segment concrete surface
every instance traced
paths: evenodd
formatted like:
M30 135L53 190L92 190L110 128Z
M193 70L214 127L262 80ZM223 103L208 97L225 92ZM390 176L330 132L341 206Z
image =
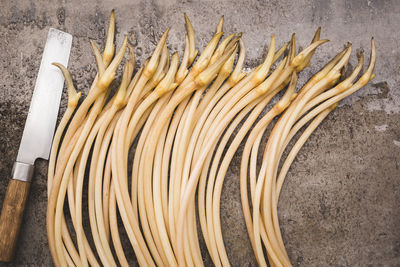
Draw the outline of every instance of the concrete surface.
M120 43L122 34L134 32L137 36L136 49L140 63L148 56L159 36L168 26L172 27L168 42L171 50L183 50L184 28L183 12L187 12L196 30L196 44L201 50L210 37L221 15L225 15L225 33L244 32L243 38L248 48L247 67L253 67L260 62L270 35L275 32L279 45L288 40L292 32L296 32L298 46L304 46L309 42L318 26L322 26L322 37L332 41L319 49L312 60L312 66L300 74L300 84L304 82L348 41L353 43L354 48L363 48L368 56L370 36L375 36L378 52L375 80L346 101L325 120L308 141L293 164L284 187L279 206L279 212L284 241L293 264L297 266L400 266L400 116L400 54L399 47L400 3L396 1L361 0L271 1L200 1L92 1L61 0L57 1L2 1L0 12L0 155L0 205L3 200L13 161L16 157L47 32L50 26L72 33L74 37L69 67L78 89L85 92L95 72L95 66L88 39L94 39L100 45L105 35L104 27L111 9L116 8L118 38ZM47 163L39 159L24 220L15 262L6 266L52 265L45 231L46 188ZM240 156L236 155L228 173L222 198L222 223L227 250L233 266L256 266L241 214L238 177ZM209 257L203 252L207 266L211 265ZM60 115L65 108L66 103L64 94ZM354 51L351 61L353 67L357 60ZM131 261L135 262L134 253L128 253Z

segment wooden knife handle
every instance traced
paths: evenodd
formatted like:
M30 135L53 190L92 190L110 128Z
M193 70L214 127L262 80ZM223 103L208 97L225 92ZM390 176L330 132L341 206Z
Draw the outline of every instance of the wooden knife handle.
M11 179L8 185L1 213L0 220L0 261L9 262L13 260L19 233L27 198L30 188L30 182L23 181Z

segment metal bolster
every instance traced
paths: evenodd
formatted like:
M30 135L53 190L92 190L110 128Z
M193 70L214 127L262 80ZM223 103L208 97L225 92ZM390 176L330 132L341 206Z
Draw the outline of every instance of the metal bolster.
M32 179L32 178L34 171L34 165L19 162L15 162L13 166L12 173L12 179L18 180L26 182L30 182Z

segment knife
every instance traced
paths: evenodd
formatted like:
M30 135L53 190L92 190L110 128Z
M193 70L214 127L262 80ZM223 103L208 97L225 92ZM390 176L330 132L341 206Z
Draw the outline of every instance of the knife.
M44 50L31 102L16 161L13 166L11 179L8 185L0 217L0 261L8 262L12 260L14 255L25 206L30 187L30 183L34 172L34 163L37 158L48 160L54 133L64 81L63 75L59 69L50 63L57 62L67 66L72 43L72 36L69 34L50 27Z

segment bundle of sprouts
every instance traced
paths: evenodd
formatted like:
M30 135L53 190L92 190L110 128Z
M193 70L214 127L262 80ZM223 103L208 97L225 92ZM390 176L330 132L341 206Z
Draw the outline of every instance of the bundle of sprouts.
M180 60L177 52L171 55L166 44L168 29L161 37L153 53L135 73L135 54L126 36L117 52L114 47L115 17L112 11L104 50L102 54L95 43L91 42L98 72L85 99L78 105L81 94L76 92L69 72L64 66L54 63L64 74L68 90L68 106L55 134L48 171L47 231L51 255L56 266L128 266L127 250L133 250L140 266L203 266L203 260L197 228L197 220L209 254L215 266L230 266L223 238L220 217L221 192L229 165L240 145L244 143L240 169L240 182L242 206L249 237L258 263L262 266L291 266L280 231L277 209L280 192L290 165L305 142L328 114L337 107L339 101L366 85L374 76L375 47L372 39L370 63L363 74L364 54L359 55L359 62L350 75L344 76L346 66L350 58L352 47L348 45L332 59L300 89L297 89L297 78L308 65L317 48L329 40L320 40L320 28L316 33L310 45L296 54L295 36L278 49L272 34L267 55L261 64L249 73L243 71L246 53L246 48L240 34L232 34L223 38L223 17L219 22L215 33L201 54L196 48L194 30L186 14L185 50ZM111 94L118 67L124 61L123 72L116 93ZM122 246L121 235L127 235L131 247ZM267 144L263 148L261 140L269 131ZM88 213L89 229L85 225L83 213ZM83 195L87 192L87 206L83 204ZM298 137L293 146L287 147L294 137ZM258 153L262 153L261 166L257 161ZM282 158L286 149L287 158Z

